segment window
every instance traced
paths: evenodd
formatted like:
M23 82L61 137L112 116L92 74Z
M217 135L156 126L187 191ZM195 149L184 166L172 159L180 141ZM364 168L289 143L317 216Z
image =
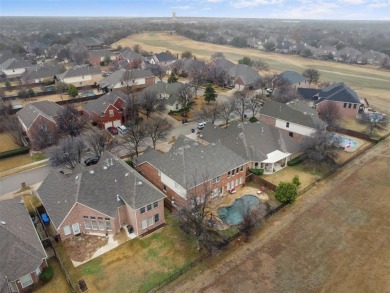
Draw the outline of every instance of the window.
M89 216L83 216L84 221L84 225L86 229L91 229L91 223L88 217Z
M240 167L240 172L244 171L243 170L243 166Z
M142 223L142 229L146 229L147 227L147 220L143 220Z
M41 272L40 267L38 267L35 271L36 276L39 276Z
M91 217L92 228L93 230L97 230L98 229L98 225L95 217Z
M165 184L163 184L163 192L166 192L167 190L167 188Z
M356 109L357 108L357 104L354 104L353 107L353 109Z
M342 107L346 108L347 107L347 103L344 103L344 106Z
M157 208L158 206L158 202L154 202L153 204L153 208Z
M243 177L240 177L239 183L240 185L243 184Z
M114 115L114 110L110 109L109 112L109 117L113 117Z
M237 174L239 172L239 168L237 166L236 171Z
M152 204L148 204L147 207L147 211L150 211L152 208Z
M99 230L105 230L105 227L104 222L102 217L98 217Z
M235 174L235 170L233 168L232 172L232 176L236 175Z
M289 128L289 122L286 122L286 128Z
M289 136L292 137L293 137L294 132L293 134L293 132L289 132Z
M217 177L212 180L213 182L213 184L215 184L219 182L220 180L220 176Z
M154 221L153 217L152 217L148 219L148 226L150 226L154 224L154 223L153 219Z
M229 192L230 188L230 182L228 182L227 185L227 189Z
M145 207L142 207L140 210L141 215L142 214L145 213L146 210Z
M112 231L112 228L110 218L105 218L106 226L106 230L108 231Z
M44 124L40 124L39 127L39 131L42 132L46 132L47 130L47 126Z
M160 222L159 221L159 214L155 214L154 217L155 224L156 223Z
M352 106L352 104L350 102L348 105L349 110Z
M231 174L231 172L229 170L227 177L230 178Z
M65 237L67 235L69 235L71 234L71 230L70 225L68 225L63 228L64 230Z
M257 168L258 170L258 162L256 162L254 166L256 170Z
M32 284L33 282L33 281L30 274L29 274L25 276L24 276L21 278L20 279L21 284L22 288L24 288Z

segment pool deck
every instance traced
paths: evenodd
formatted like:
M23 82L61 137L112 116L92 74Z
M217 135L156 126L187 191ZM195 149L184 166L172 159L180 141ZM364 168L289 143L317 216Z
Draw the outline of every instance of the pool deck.
M222 197L213 199L209 204L208 211L213 218L217 220L216 229L221 230L227 229L230 225L222 222L218 215L218 208L232 205L236 199L240 198L245 195L250 195L255 196L260 199L260 202L264 202L268 201L268 196L264 191L260 194L257 193L259 189L254 187L249 186L237 187L235 193L231 194L230 193Z

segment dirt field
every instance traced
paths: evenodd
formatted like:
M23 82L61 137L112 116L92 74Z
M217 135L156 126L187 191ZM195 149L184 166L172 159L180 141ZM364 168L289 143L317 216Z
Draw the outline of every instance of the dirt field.
M162 290L166 292L322 292L389 292L390 284L390 218L388 214L390 207L389 189L390 173L390 138L387 138L358 159L345 166L339 173L298 199L296 203L272 217L258 233L252 237L249 243L241 244L233 243L231 249L220 257L207 263L207 268L195 269Z
M145 33L130 36L112 44L113 49L118 46L129 47L139 43L143 49L150 51L157 52L169 50L173 53L180 53L187 50L192 52L199 57L209 59L212 53L217 52L223 52L226 57L234 61L236 61L244 56L256 59L261 59L265 61L269 64L271 71L280 72L286 70L295 70L301 73L305 68L314 67L320 70L321 76L320 81L343 82L358 92L361 98L367 98L372 106L386 109L390 112L390 100L387 93L390 89L390 72L383 71L379 70L372 66L366 66L352 65L308 59L295 56L263 52L258 50L246 48L244 49L194 41L181 36L164 33Z

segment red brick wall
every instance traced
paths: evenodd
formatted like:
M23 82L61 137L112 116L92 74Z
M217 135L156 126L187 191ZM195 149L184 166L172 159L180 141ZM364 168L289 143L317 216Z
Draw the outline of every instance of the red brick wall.
M346 106L348 107L344 108L344 103L342 102L329 101L325 101L318 104L317 103L316 109L318 113L321 113L321 108L325 106L328 103L332 103L336 104L341 113L342 117L347 118L356 118L356 117L358 113L360 104L345 103L348 105ZM354 110L354 105L356 105L356 107ZM349 107L350 104L351 106L351 108L347 108Z
M31 292L31 288L34 284L38 284L39 282L39 276L38 276L35 272L35 271L30 273L31 276L33 281L33 284L27 287L23 288L22 287L20 280L18 280L17 279L16 284L19 290L19 292ZM43 259L40 265L39 266L41 272L47 265L46 259ZM23 277L25 276L20 276Z
M141 235L164 224L165 223L164 208L164 200L162 199L158 201L158 207L154 208L152 202L152 209L148 211L147 210L142 215L140 209L136 210L137 224L132 226L138 231L137 235ZM149 226L149 224L146 229L142 229L142 221L144 220L148 220L149 218L153 218L153 224ZM155 214L159 214L159 222L155 223L154 218Z
M145 78L145 85L147 86L155 84L155 77L153 76L151 77L149 77Z
M89 63L95 66L100 66L101 58L102 57L90 57L89 59Z
M38 117L31 126L26 132L26 133L30 140L32 148L36 150L40 148L40 143L39 145L38 139L41 135L39 128L39 126L43 124L46 125L47 130L45 134L52 136L52 141L47 145L53 144L57 142L59 129L57 125L57 124L52 121L41 115L38 116Z
M276 122L276 118L271 117L262 115L261 113L260 115L260 121L264 122L264 123L275 127Z
M122 115L117 108L112 105L110 105L107 109L104 115L105 116L100 116L96 113L93 112L92 114L83 110L83 115L84 115L89 119L96 122L101 129L105 129L104 128L105 123L110 122L117 120L121 120L122 122ZM109 112L109 110L113 110L114 114L112 117L110 117ZM122 103L123 105L123 100Z

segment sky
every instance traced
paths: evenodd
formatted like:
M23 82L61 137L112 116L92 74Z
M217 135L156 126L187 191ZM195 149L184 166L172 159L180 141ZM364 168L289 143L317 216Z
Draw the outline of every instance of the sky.
M0 16L86 16L109 17L170 17L175 10L177 16L204 17L262 18L301 19L327 19L350 20L390 20L390 0L234 0L162 0L158 1L146 0L0 0Z

